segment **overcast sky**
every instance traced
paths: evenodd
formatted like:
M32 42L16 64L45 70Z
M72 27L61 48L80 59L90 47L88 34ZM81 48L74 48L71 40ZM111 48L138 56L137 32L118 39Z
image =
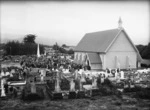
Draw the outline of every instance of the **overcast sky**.
M24 1L20 2L15 1L11 2L1 2L0 6L1 24L1 42L5 42L12 39L21 41L26 34L33 34L37 35L36 42L43 44L53 45L56 41L60 45L64 44L76 46L78 43L86 33L105 30L110 29L118 28L118 20L121 15L121 17L123 22L123 26L129 36L134 44L144 44L144 45L148 44L150 38L149 31L150 30L149 25L150 25L149 20L149 16L150 10L149 5L150 5L148 1L131 1L133 2L128 1L124 2L117 1L109 2L111 1L104 2L106 1L94 2L53 2L43 1L45 2L37 1Z

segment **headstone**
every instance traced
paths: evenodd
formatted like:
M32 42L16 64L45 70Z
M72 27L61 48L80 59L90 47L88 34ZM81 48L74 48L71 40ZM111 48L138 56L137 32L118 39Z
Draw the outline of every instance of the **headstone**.
M5 80L1 79L1 97L5 97L6 96L4 86L4 81Z
M118 77L118 71L115 71L115 79L119 78Z
M70 84L70 91L75 91L75 83L73 79L71 79Z
M97 87L98 89L97 84L97 78L95 77L93 77L92 84L92 88L96 89Z
M44 82L44 78L46 75L46 71L42 70L41 71L41 75L40 73L41 81L42 82Z
M122 79L124 79L124 72L122 71L120 72L121 78Z
M61 91L60 86L59 82L60 83L59 73L57 71L57 74L55 82L55 92L60 92Z
M83 83L81 79L81 78L80 76L79 83L79 88L80 86L79 90L82 91L83 89Z
M76 70L75 73L75 81L78 77L78 70Z
M32 82L31 85L31 93L36 93L36 86L34 82Z

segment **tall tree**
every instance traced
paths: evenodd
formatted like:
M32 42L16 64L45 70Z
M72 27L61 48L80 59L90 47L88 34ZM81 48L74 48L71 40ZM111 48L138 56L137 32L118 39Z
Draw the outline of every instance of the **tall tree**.
M140 54L142 58L146 59L150 59L150 43L147 45L137 45L137 49L138 49Z
M146 47L142 53L142 57L145 59L150 59L150 42Z
M69 49L71 50L68 50L68 54L74 54L74 53L73 49Z
M146 48L148 46L142 45L138 45L136 46L140 54L142 55L142 53Z
M15 55L19 54L19 52L21 45L18 41L11 41L7 42L5 46L5 50L7 55Z
M23 40L24 43L35 43L36 35L30 34L29 34L25 36Z
M55 50L59 50L60 47L59 46L56 41L56 44L53 45L53 49Z

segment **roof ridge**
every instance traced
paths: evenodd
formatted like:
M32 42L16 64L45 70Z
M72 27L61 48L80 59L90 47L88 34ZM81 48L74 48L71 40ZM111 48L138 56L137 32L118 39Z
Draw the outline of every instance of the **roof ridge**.
M116 28L112 29L102 30L101 31L89 32L85 34L90 34L94 33L103 32L115 30L119 30L118 31L121 29Z
M83 38L82 38L78 44L75 48L75 51L85 51L100 52L104 52L105 54L106 50L112 41L121 30L117 28L113 29L105 30L101 31L89 33L86 33Z
M117 29L119 30L117 34L116 34L114 38L110 44L110 46L109 44L105 51L106 53L108 51L110 47L111 47L118 37L119 35L123 30L124 29Z

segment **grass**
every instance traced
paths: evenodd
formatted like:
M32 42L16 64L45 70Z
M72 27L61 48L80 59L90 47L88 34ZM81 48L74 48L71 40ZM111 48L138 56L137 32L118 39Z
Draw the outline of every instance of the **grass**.
M5 100L1 101L1 102L0 106L1 110L122 110L132 110L136 109L141 110L145 109L146 110L150 109L150 100L146 100L142 99L140 100L126 96L128 98L121 99L115 96L116 95L112 95L110 96L98 96L94 97L94 100L90 99L92 98L80 99L73 99L59 100L55 101L47 100L41 100L30 102L22 101L18 99L13 99ZM135 103L130 103L133 102Z

